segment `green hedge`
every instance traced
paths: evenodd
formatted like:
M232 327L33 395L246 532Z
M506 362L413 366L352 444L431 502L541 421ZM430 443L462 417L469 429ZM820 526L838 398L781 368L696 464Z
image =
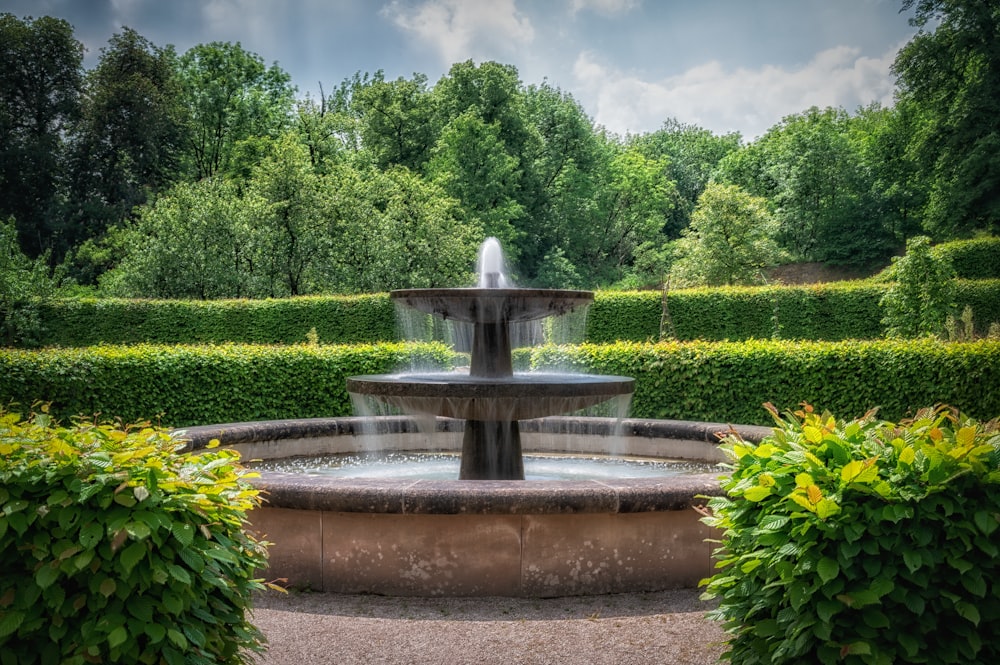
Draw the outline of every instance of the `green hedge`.
M169 665L212 665L256 662L252 655L263 650L264 636L249 621L253 592L266 587L254 576L267 564L265 547L244 530L247 512L260 504L259 492L243 479L236 452L208 451L201 455L178 455L178 442L165 431L139 427L127 429L89 423L62 428L43 413L25 421L0 409L0 590L0 663L165 663Z
M303 343L314 328L321 343L336 344L393 341L397 339L394 305L386 294L356 296L302 297L283 299L186 301L172 300L87 299L64 299L43 303L40 314L43 328L41 346L79 347L100 344L191 344L212 343L289 344Z
M884 336L883 315L878 303L888 287L884 284L869 282L840 282L816 285L777 287L735 287L688 289L669 292L667 303L675 337L682 340L732 341L769 338L832 341L851 339L876 339ZM588 316L586 338L589 343L604 343L619 341L654 341L659 339L662 308L660 292L597 292ZM959 281L957 285L956 314L966 305L972 305L978 331L983 335L993 322L1000 322L1000 280Z
M1000 279L1000 237L985 237L976 239L947 242L934 246L932 251L935 256L948 260L959 278L972 280L993 279Z
M395 306L386 294L346 297L310 297L270 300L172 301L105 299L57 300L41 304L41 346L79 347L100 344L191 344L214 343L294 344L306 341L314 328L319 341L328 344L370 343L399 340ZM672 291L667 299L675 337L682 340L806 339L811 340L876 339L884 336L879 301L888 285L871 282L843 282L809 286L701 288ZM598 291L586 317L585 338L591 343L659 340L662 309L661 293L653 291L635 292ZM978 334L986 334L991 323L1000 322L1000 279L957 282L956 315L967 305L972 306Z
M1000 659L1000 590L996 586L1000 571L1000 432L997 422L980 423L944 409L926 410L909 422L884 422L871 417L844 422L806 407L780 422L773 435L756 444L730 438L723 446L733 458L733 473L722 482L727 496L712 498L706 523L723 532L717 573L707 582L706 598L720 598L719 607L711 613L731 633L726 660L747 665L810 663L858 665L904 663L964 664L995 663Z
M128 422L149 420L172 427L214 423L275 419L350 415L352 410L345 384L347 376L389 372L414 364L440 368L449 367L453 353L441 344L388 344L374 345L334 346L164 346L142 345L32 351L0 350L0 404L15 403L27 408L37 401L50 402L53 415L62 418L95 414Z
M883 417L894 419L909 415L926 405L948 402L973 417L986 419L1000 416L1000 341L988 340L958 344L930 341L802 342L763 340L744 342L671 342L655 344L621 342L616 344L545 347L534 351L531 366L537 369L563 369L634 377L637 384L630 411L634 417L684 419L767 425L770 418L761 405L769 401L782 410L793 409L802 401L823 405L838 413L859 416L878 406Z
M761 340L748 342L618 343L611 345L552 346L531 350L530 366L540 369L570 369L635 377L637 385L630 412L636 417L685 419L768 425L762 404L769 401L787 410L802 402L829 405L839 413L860 415L877 405L886 418L900 418L927 404L948 403L977 418L1000 416L1000 340L950 344L932 341L802 342ZM443 344L388 344L338 347L268 347L237 345L198 347L135 346L35 351L0 351L0 403L47 401L59 417L99 413L127 421L154 419L171 426L267 419L350 415L352 409L345 388L346 376L393 371L414 361L426 366L449 367L454 357ZM518 365L527 364L521 352Z

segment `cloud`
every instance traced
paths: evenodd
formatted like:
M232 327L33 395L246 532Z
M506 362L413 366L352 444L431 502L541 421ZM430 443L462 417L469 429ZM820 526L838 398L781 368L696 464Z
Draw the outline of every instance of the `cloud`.
M436 50L443 63L450 64L472 58L485 59L514 54L524 45L532 42L535 32L530 20L518 11L514 0L425 0L414 5L394 0L383 8L381 13L404 31L413 35L421 42Z
M718 132L740 131L746 139L756 138L787 115L801 112L811 107L841 106L850 111L873 101L890 104L895 84L889 69L901 44L876 57L862 56L858 48L840 46L819 52L806 64L797 68L766 65L755 69L743 68L727 69L716 61L710 61L661 80L647 81L603 63L592 52L582 52L576 59L573 71L579 98L594 114L595 122L617 133L654 131L670 116Z
M589 10L608 15L619 13L624 13L636 8L641 4L641 0L571 0L571 14L575 14L583 10Z

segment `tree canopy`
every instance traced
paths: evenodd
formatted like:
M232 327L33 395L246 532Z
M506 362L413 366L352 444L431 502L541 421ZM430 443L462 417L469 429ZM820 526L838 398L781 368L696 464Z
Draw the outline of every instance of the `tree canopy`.
M997 230L1000 207L1000 123L994 107L1000 92L1000 11L996 4L969 0L901 0L921 31L900 52L893 67L898 83L896 104L852 109L814 107L786 117L753 142L667 117L658 131L616 137L594 123L577 99L550 83L524 85L515 66L496 62L457 62L435 83L421 73L388 81L382 71L348 76L321 98L299 97L288 73L232 42L200 44L179 55L125 27L108 42L93 70L83 70L81 45L65 20L0 15L0 217L13 219L21 252L31 261L41 257L102 294L171 297L270 297L468 283L477 245L489 234L501 238L522 286L656 287L678 260L676 275L706 284L746 282L775 261L815 261L838 264L883 264L917 234L939 241Z

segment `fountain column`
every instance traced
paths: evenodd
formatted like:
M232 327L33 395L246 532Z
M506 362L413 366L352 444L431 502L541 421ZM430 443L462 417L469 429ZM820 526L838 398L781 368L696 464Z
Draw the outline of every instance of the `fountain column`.
M459 479L478 480L524 480L524 471L519 426L514 414L490 413L490 409L497 411L499 407L495 404L486 408L486 413L491 416L490 420L466 419L465 424ZM473 337L471 353L470 378L498 379L511 378L513 374L509 324L500 313L494 313L498 315L485 317L492 320L475 322L473 326Z

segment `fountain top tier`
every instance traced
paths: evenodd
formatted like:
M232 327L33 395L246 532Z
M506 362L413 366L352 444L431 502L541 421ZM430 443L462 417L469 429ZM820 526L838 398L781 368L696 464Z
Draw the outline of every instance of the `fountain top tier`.
M438 288L434 289L408 289L392 291L390 295L394 300L419 311L455 321L475 323L514 323L525 322L568 313L579 307L589 305L593 299L593 292L549 289L509 288Z

